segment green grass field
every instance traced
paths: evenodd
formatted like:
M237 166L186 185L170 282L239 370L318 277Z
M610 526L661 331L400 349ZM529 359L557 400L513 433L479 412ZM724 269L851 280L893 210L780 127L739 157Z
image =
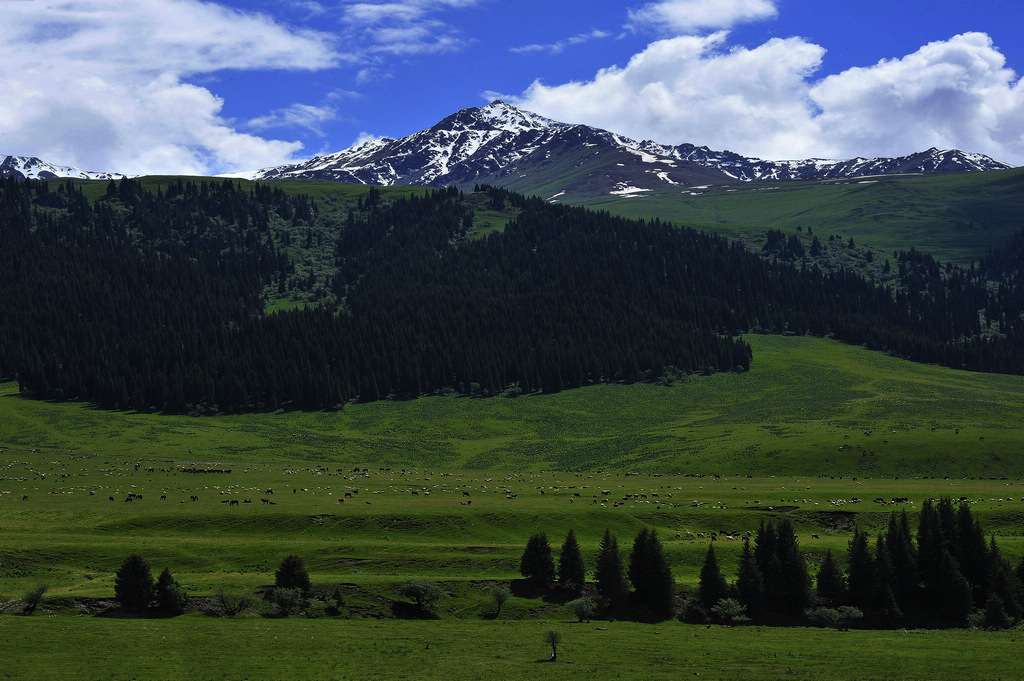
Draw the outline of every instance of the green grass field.
M518 560L529 534L545 530L556 549L569 529L575 529L590 567L606 527L627 547L640 527L657 528L680 589L694 589L711 532L743 533L767 519L792 519L813 572L827 547L844 556L854 523L875 533L895 508L914 515L923 499L945 495L975 501L972 510L1013 562L1024 553L1024 378L976 374L914 364L820 338L751 336L754 358L750 373L694 377L671 386L607 385L550 395L484 399L437 397L349 406L340 412L263 414L198 418L98 411L87 406L21 400L13 383L0 386L0 608L0 655L11 678L130 678L484 678L554 673L567 678L614 678L641 669L646 676L752 679L1014 678L1013 650L1020 632L848 632L752 627L703 629L680 624L576 623L564 606L524 594L514 595L498 620L490 620L489 585L518 579ZM157 572L167 566L190 593L203 600L222 588L247 593L269 584L284 555L302 556L317 589L347 594L341 616L270 618L256 614L230 621L195 612L172 620L83 617L82 602L113 597L113 573L128 553L140 552ZM435 622L394 619L399 582L413 576L437 580L451 593ZM51 602L31 617L15 617L15 599L39 582L49 584ZM553 626L564 633L561 664L536 667L548 654L539 632ZM717 550L726 575L733 577L741 542L718 541ZM230 469L231 473L187 473L187 468ZM905 496L907 504L877 503Z
M672 623L653 626L621 622L581 624L558 618L527 622L421 622L399 621L367 622L253 618L231 621L192 615L168 620L117 620L66 616L0 619L0 637L4 658L4 678L38 681L68 678L126 680L232 679L445 680L485 681L489 679L617 679L640 675L646 679L736 681L791 679L797 681L846 680L997 681L1019 678L1018 650L1023 632L921 631L904 632L834 631L790 628L706 628ZM545 662L551 649L541 641L541 633L551 627L564 634L556 663Z

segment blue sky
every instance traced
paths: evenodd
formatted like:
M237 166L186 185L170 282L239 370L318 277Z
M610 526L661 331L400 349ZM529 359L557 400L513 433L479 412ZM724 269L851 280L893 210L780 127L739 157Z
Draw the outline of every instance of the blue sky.
M0 39L5 55L0 70L0 154L34 155L55 163L130 173L215 173L253 170L339 150L367 137L399 137L426 128L452 112L499 98L557 120L590 124L630 136L674 144L686 142L772 159L901 155L933 146L979 152L1024 166L1024 5L1018 0L672 0L603 1L393 0L386 2L339 0L4 0Z

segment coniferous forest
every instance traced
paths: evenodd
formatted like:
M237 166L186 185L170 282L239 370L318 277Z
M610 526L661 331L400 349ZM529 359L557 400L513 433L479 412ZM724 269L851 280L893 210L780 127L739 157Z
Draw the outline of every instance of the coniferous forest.
M87 400L103 408L194 414L261 410L338 408L353 400L404 399L439 393L487 395L553 392L601 382L665 381L696 372L745 371L755 362L743 332L826 335L914 360L980 371L1024 373L1024 302L1018 292L1022 238L968 270L941 264L913 249L895 254L900 284L882 287L849 270L822 271L785 240L761 255L721 237L659 222L630 220L481 186L474 201L456 189L433 190L406 198L386 198L375 187L331 215L312 198L269 184L176 180L154 190L128 179L108 184L104 195L91 201L72 183L0 181L0 378L18 380L22 394L33 398ZM299 286L327 292L320 304L266 315L266 295ZM505 230L474 238L475 209L484 206L513 213ZM310 240L328 238L327 261L313 266L290 257L289 243Z

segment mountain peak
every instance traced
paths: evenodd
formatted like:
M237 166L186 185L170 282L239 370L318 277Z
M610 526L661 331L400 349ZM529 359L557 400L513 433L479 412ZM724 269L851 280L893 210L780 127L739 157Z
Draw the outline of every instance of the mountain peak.
M691 144L667 145L648 140L640 142L606 130L558 122L497 99L483 106L463 108L431 127L401 139L379 139L303 163L264 170L257 179L304 177L382 185L472 186L475 182L493 184L528 193L543 190L549 199L565 201L611 195L637 197L657 189L695 187L739 181L805 179L830 179L887 174L992 170L1010 167L983 155L933 149L897 158L812 159L783 161L768 161Z

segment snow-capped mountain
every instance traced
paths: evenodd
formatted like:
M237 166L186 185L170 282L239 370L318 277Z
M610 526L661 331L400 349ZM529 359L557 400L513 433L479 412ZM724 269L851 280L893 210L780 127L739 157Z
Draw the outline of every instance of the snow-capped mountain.
M301 163L257 171L253 179L314 178L380 185L471 186L475 183L488 183L543 195L554 201L600 195L634 195L675 185L687 186L736 181L842 178L881 174L995 170L1012 167L980 154L932 149L905 157L876 159L769 161L687 144L672 146L647 140L637 141L602 129L554 121L497 100L486 106L463 109L427 129L400 139L381 138Z
M51 164L34 157L13 156L7 155L0 164L0 178L13 178L21 180L32 179L45 179L68 178L106 180L113 179L120 179L126 176L120 173L87 171L72 167Z

